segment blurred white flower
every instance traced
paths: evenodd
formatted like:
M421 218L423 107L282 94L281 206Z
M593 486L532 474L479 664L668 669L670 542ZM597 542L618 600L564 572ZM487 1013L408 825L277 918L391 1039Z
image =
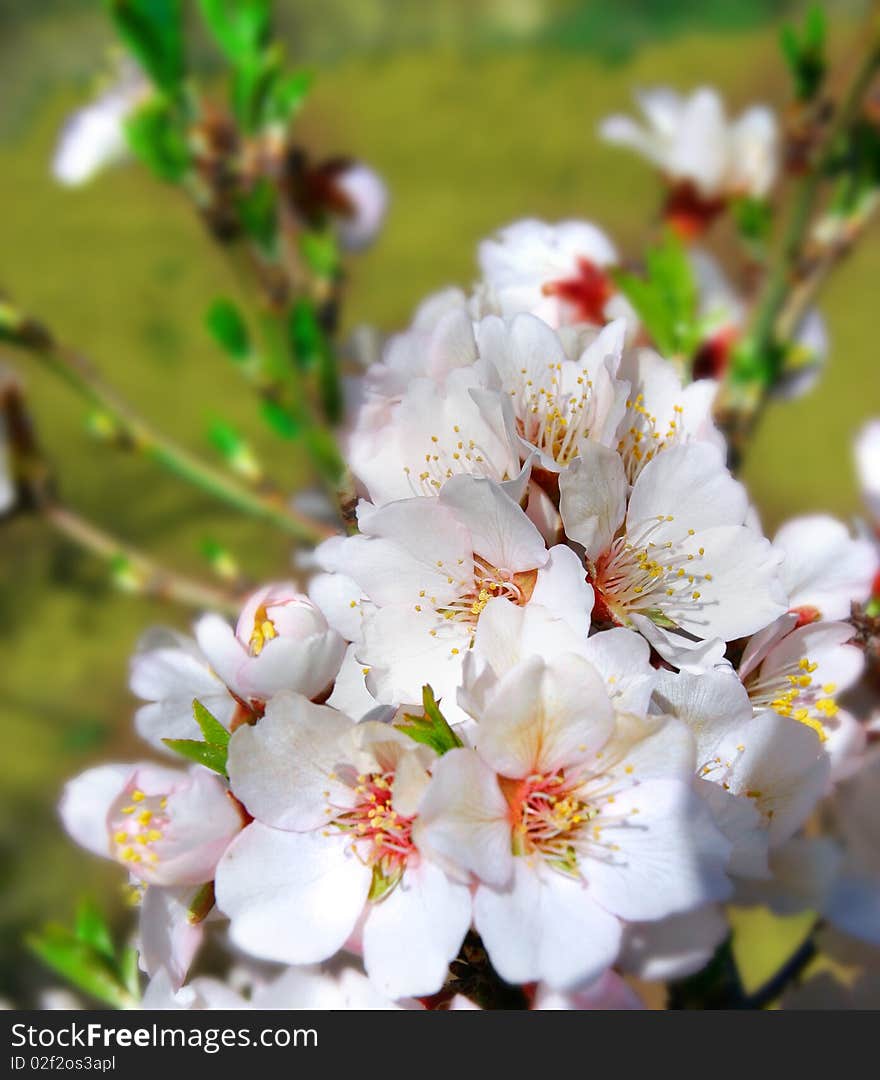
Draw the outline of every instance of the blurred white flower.
M150 86L144 75L131 64L121 71L116 82L95 100L71 115L60 134L52 164L53 175L62 185L75 187L86 184L105 168L123 161L129 155L124 126L127 119L149 94Z
M376 172L364 164L356 162L334 176L334 186L345 206L345 211L333 215L339 242L343 249L351 252L362 251L373 243L381 230L388 209L388 192L384 181Z
M855 452L857 471L863 497L874 522L880 527L880 420L871 420L861 430L855 442Z
M479 262L485 284L490 294L489 303L497 304L500 315L508 316L523 313L536 315L553 328L579 323L601 325L617 317L634 315L628 303L618 292L607 271L618 263L618 256L613 244L598 227L589 222L565 221L554 225L533 219L524 219L501 229L495 237L483 241L479 247Z
M795 518L781 526L773 540L774 547L783 555L780 574L789 597L789 607L800 612L803 618L818 617L832 620L849 618L853 603L864 603L870 596L873 582L880 566L876 546L866 539L853 538L844 524L830 516L817 514Z
M778 127L774 114L764 106L753 106L731 123L719 95L713 88L701 87L686 97L668 88L659 88L636 95L646 123L644 127L629 117L618 115L606 118L599 131L607 141L630 147L645 157L660 170L671 184L685 183L691 186L700 199L708 201L742 195L764 198L770 193L778 173L780 153Z

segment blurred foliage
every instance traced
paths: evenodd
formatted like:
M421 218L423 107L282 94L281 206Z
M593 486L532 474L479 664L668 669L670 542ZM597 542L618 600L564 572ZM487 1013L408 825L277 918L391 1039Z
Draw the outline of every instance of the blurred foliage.
M777 56L778 20L792 5L757 0L693 3L450 0L440 3L327 0L319 6L289 0L278 5L293 55L322 65L301 127L318 154L343 151L364 157L389 179L394 202L383 241L351 270L347 328L365 320L389 330L401 326L430 290L475 278L474 246L482 236L520 216L585 217L601 222L628 256L645 247L658 194L649 169L594 137L599 118L629 106L632 87L664 82L684 88L712 80L738 109L756 98L784 102L788 77ZM86 97L110 34L95 5L78 0L43 0L39 5L0 0L0 57L5 77L0 131L1 285L90 355L145 414L196 450L214 415L247 434L261 463L292 490L302 475L300 461L257 418L258 403L242 393L241 378L203 322L215 297L236 297L236 281L182 201L139 168L118 169L82 191L62 191L49 177L48 164L62 119ZM20 519L0 532L0 634L5 656L0 722L8 762L0 802L0 992L25 1002L48 977L23 955L21 933L49 919L70 921L78 894L88 890L114 909L117 925L129 925L118 869L82 854L62 833L54 809L63 780L97 760L143 753L130 732L134 704L125 687L127 658L143 628L161 621L186 629L187 615L115 593L98 564L50 537L35 523ZM831 365L811 396L771 406L745 472L768 529L792 513L823 509L850 516L859 509L849 447L854 428L880 409L872 306L880 269L880 246L871 238L836 278L824 304L833 348ZM206 546L224 549L256 580L289 574L288 544L90 437L75 399L19 357L14 363L29 385L45 449L62 467L63 492L73 506L189 571L203 571ZM839 59L859 3L832 4L831 52ZM762 923L759 939L778 944L782 937ZM640 45L626 65L606 66Z

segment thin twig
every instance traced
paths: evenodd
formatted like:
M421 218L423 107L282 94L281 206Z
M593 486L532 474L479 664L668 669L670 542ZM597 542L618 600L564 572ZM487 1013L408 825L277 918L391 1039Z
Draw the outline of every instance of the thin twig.
M267 522L303 541L315 543L335 534L336 530L301 513L291 506L279 492L257 493L224 472L206 463L159 432L138 415L110 388L104 383L90 362L79 353L55 342L45 330L33 323L24 322L27 332L18 336L16 343L22 345L47 368L62 379L93 407L109 415L116 426L118 435L133 447L174 474L245 514Z
M241 604L236 598L220 589L193 580L164 568L138 550L124 543L74 512L58 504L51 503L41 507L42 515L53 528L69 540L119 569L119 578L130 591L142 596L172 601L201 610L212 610L235 616L239 613Z
M880 3L874 3L870 15L867 34L868 45L849 87L837 109L830 127L808 170L798 182L792 196L792 206L776 261L756 306L747 348L741 354L741 366L734 360L727 386L729 397L726 422L734 461L741 455L743 445L756 426L778 374L772 370L770 361L780 340L780 322L803 262L803 248L817 203L821 186L841 138L857 119L866 93L880 66ZM755 358L761 358L768 376L757 381L754 370Z
M839 139L850 127L861 109L864 97L880 64L880 10L875 3L871 14L869 46L837 111L821 148L811 166L798 184L776 267L770 277L755 312L751 340L754 351L758 353L771 347L776 337L776 323L801 260L803 244L825 173L836 151Z

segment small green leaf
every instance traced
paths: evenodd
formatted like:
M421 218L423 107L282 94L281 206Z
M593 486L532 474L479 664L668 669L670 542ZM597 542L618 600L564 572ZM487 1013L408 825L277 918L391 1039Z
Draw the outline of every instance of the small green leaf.
M299 299L292 307L289 317L289 333L295 359L301 370L309 371L318 366L323 336L313 305L308 299Z
M244 62L256 53L265 45L270 29L271 0L198 0L203 18L221 49L232 63L237 65Z
M261 410L264 419L272 430L281 437L287 440L296 440L302 435L302 422L275 400L268 398L263 400Z
M700 335L697 316L698 292L691 264L684 246L670 229L661 243L647 252L644 278L622 270L612 271L613 279L622 293L629 299L658 350L668 357L690 355L698 343Z
M80 901L76 912L74 932L77 939L107 959L113 961L115 952L110 931L102 913L91 900L85 898Z
M136 1006L137 1000L134 992L125 984L104 955L60 925L50 924L41 933L28 936L25 941L31 951L45 964L79 989L99 1000L116 1008L130 1008Z
M125 122L126 137L132 153L162 179L172 183L179 182L190 168L190 152L185 133L181 128L177 115L168 100L161 96L154 96L138 108Z
M404 723L395 725L396 729L407 735L416 742L428 746L441 756L449 750L463 747L462 743L442 714L436 701L432 688L427 684L423 689L423 701L424 715L420 717L408 714L404 716Z
M657 626L667 629L678 629L678 625L661 611L658 607L644 611L645 616L651 620Z
M193 711L194 717L204 737L206 742L224 748L228 747L230 736L229 732L200 701L193 700Z
M258 131L273 111L271 105L274 94L274 89L281 72L282 54L280 47L274 47L247 61L235 70L232 82L232 103L235 114L244 130L250 134Z
M201 765L221 775L226 777L226 752L219 747L197 740L175 739L162 739L165 745L188 760Z
M333 278L339 271L340 259L338 246L335 236L331 230L318 232L314 231L306 231L302 233L300 240L300 250L303 257L310 267L317 275L327 278Z
M114 585L122 591L131 594L137 594L144 588L144 574L134 565L129 557L123 553L117 553L111 557L109 562L110 576Z
M312 372L316 374L325 419L332 425L336 425L342 418L344 402L336 355L332 345L319 320L314 303L306 299L300 299L293 305L289 318L289 333L294 357L298 367L305 372Z
M184 50L181 0L104 0L118 32L129 49L157 85L174 97L180 89L184 74Z
M205 317L205 323L209 332L225 351L236 361L242 361L248 358L251 352L251 342L245 321L237 306L231 301L222 297L216 299L209 308Z
M785 354L784 344L772 343L757 351L752 340L747 338L734 347L731 356L730 378L731 384L743 386L751 384L769 387L776 383L783 365Z
M732 205L733 216L739 233L749 244L764 246L770 234L773 219L772 206L767 200L750 197L742 197L734 201Z
M375 903L385 898L396 886L402 878L403 870L403 864L396 864L389 873L382 867L381 862L373 864L371 883L368 895L368 900Z
M231 552L223 545L212 538L204 538L200 545L200 550L215 574L224 581L236 581L240 576L241 572L239 564Z
M266 251L270 251L275 243L277 228L277 213L276 208L277 194L274 187L266 178L259 180L252 190L245 195L239 197L237 205L242 224L249 235Z
M215 901L215 895L214 882L212 881L201 886L194 896L189 905L187 918L190 924L197 924L203 921L213 908Z
M258 481L263 476L263 470L251 446L231 424L221 418L217 417L210 422L208 430L208 439L223 457L227 465L233 470L252 482Z
M140 978L139 955L138 950L130 945L122 948L118 964L119 975L123 985L130 994L136 999L140 997Z
M216 719L205 706L195 699L192 704L194 717L204 737L204 741L185 739L162 739L166 746L189 760L202 765L223 776L227 776L227 758L230 733Z
M265 115L266 122L274 122L287 123L300 111L311 87L313 80L312 72L300 71L285 77L279 77L266 104Z
M806 15L803 32L799 33L792 25L785 25L780 32L780 49L793 79L795 96L799 101L808 102L816 98L824 81L827 70L826 48L827 28L826 16L823 8L817 5L811 8Z

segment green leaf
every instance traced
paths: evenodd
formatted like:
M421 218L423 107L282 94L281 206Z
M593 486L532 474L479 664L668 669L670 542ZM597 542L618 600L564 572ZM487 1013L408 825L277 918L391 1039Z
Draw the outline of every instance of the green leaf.
M300 299L292 306L288 323L289 334L294 356L298 366L303 371L311 371L318 366L323 345L323 334L319 325L313 304L308 299Z
M314 304L306 299L300 299L293 305L289 320L289 333L295 361L302 371L316 373L325 418L331 425L335 425L342 419L344 400L335 351L319 320Z
M227 748L230 740L230 733L210 712L200 701L193 700L193 711L194 717L204 737L206 742L222 748Z
M272 430L281 437L287 440L296 440L301 436L303 428L302 422L275 400L266 398L262 403L261 410L264 419Z
M396 864L389 874L383 867L380 862L373 864L371 882L367 900L374 902L379 902L387 896L394 889L401 879L404 870L403 864Z
M644 613L655 625L668 629L678 629L678 625L664 614L659 608L645 610Z
M84 898L80 902L77 908L75 920L74 933L77 939L110 961L114 961L115 951L109 928L100 909L91 900Z
M767 200L750 197L742 197L734 201L732 205L733 216L740 235L751 245L764 246L769 238L773 219L772 206Z
M271 0L199 0L202 17L219 46L231 63L238 65L247 61L262 49L267 41L270 29Z
M137 1000L140 996L140 979L139 956L138 950L131 946L124 946L121 951L120 957L117 965L121 981L126 990Z
M218 747L198 740L170 739L162 739L165 745L188 760L201 765L221 775L226 777L226 752Z
M204 737L204 741L185 739L163 739L164 744L187 759L204 766L223 776L227 776L227 758L230 735L226 728L197 700L193 700L192 706L194 717Z
M734 347L731 356L730 378L731 384L743 386L754 385L773 386L777 381L785 358L785 346L778 343L770 344L760 351L756 349L752 340L747 338Z
M825 13L822 7L814 6L807 13L802 34L790 25L784 26L780 33L780 48L793 80L795 97L800 101L807 102L816 98L823 84L827 70L826 48L827 24Z
M184 77L184 50L181 0L104 0L120 36L155 84L174 97L178 94Z
M685 247L670 230L661 243L646 253L645 277L640 277L623 270L612 271L613 280L635 309L658 350L668 357L690 355L698 343L700 335L697 314L698 292L692 268Z
M311 72L300 71L285 77L278 78L266 103L265 118L266 122L274 122L287 123L299 112L311 88L313 77Z
M449 750L462 747L462 743L442 714L436 701L432 688L427 684L423 689L424 716L404 715L404 723L395 725L396 729L407 735L416 742L430 747L441 756Z
M237 306L231 300L221 297L213 301L206 314L205 323L208 331L229 356L238 362L247 359L251 353L251 342L245 321Z
M190 168L190 152L185 132L182 128L177 115L167 98L154 96L138 108L125 122L126 137L132 153L160 178L171 183L179 182Z
M331 230L325 231L306 231L302 233L300 240L300 250L303 257L313 271L319 276L327 278L334 278L339 270L340 261L338 245L335 237Z
M212 881L201 886L190 901L187 918L189 923L194 924L202 922L213 908L215 901L215 893L214 882Z
M234 72L232 83L232 104L235 115L246 132L253 133L257 131L271 114L274 90L281 73L282 55L280 47L269 50L245 63Z
M215 574L224 581L237 581L241 575L239 564L230 550L213 538L204 538L200 545L201 552Z
M266 251L270 251L274 245L277 231L277 193L268 179L262 178L248 194L239 197L237 205L242 224L249 235Z
M222 456L230 468L252 482L258 481L263 476L263 470L252 448L243 436L228 422L216 416L210 423L207 432L209 440Z
M45 964L79 989L99 1000L116 1008L131 1008L137 1004L136 994L122 979L106 956L60 925L50 924L41 933L31 935L26 938L27 947Z

